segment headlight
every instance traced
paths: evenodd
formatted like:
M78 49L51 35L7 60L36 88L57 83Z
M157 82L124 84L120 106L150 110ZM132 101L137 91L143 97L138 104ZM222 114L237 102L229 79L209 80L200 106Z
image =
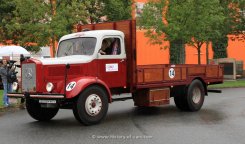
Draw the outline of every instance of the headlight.
M13 82L12 86L12 90L15 91L17 91L18 87L18 83L17 82Z
M46 86L46 90L49 92L51 92L53 90L54 86L51 82L48 82Z

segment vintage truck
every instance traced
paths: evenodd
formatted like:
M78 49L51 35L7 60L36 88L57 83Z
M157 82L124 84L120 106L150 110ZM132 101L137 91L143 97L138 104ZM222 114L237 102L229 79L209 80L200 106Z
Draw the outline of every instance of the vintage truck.
M115 22L85 25L81 25L77 28L79 32L63 36L60 40L55 58L39 59L21 57L21 84L15 83L13 89L20 92L8 93L8 96L14 98L24 98L26 101L26 108L30 116L39 121L46 121L52 119L57 113L59 109L72 109L75 117L81 123L87 125L92 125L101 122L106 116L108 109L108 104L115 101L122 101L128 99L133 99L135 106L144 107L149 107L169 104L172 96L176 105L180 110L189 111L198 111L203 106L204 98L208 93L207 85L223 83L223 67L218 65L183 65L163 64L137 65L136 61L137 57L136 42L136 20L128 20ZM105 40L107 47L111 46L116 39L120 53L112 54L101 54L100 52ZM129 93L128 97L119 97L125 93ZM22 88L18 91L18 85ZM116 98L112 95L120 95Z

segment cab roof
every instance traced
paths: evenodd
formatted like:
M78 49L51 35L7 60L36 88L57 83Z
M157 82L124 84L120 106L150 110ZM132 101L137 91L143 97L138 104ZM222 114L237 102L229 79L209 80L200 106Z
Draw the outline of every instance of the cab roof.
M124 37L124 36L123 32L116 30L93 30L89 31L86 31L74 33L66 35L62 37L61 37L60 41L62 41L68 39L76 38L81 37L92 37L101 38L106 35L106 36L110 36L110 35L114 36L115 35L119 35Z

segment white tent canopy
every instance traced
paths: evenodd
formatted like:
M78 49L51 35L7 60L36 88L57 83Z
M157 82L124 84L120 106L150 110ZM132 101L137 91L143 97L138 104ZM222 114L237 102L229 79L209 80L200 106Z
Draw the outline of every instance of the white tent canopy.
M13 57L20 56L20 54L23 54L25 56L30 56L30 53L24 48L20 46L4 46L0 48L0 57L7 56Z

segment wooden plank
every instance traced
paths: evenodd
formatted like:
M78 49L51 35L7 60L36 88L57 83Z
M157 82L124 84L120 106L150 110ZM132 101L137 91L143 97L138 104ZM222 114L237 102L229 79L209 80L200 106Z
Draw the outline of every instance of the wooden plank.
M167 100L168 101L170 97L170 93L169 88L163 88L159 89L150 89L149 96L150 94L150 102L159 101L163 101Z
M223 77L224 71L223 73L223 68L221 67L219 67L219 77Z
M82 25L80 31L82 31L86 29L91 30L93 30L93 25Z
M214 77L218 77L218 66L207 66L206 69L206 77L210 77L208 78Z
M137 68L144 69L146 69L149 68L147 69L152 68L165 68L168 66L164 64L156 64L154 65L137 65Z
M164 69L144 69L144 82L155 82L162 81L163 79L163 74L162 76L163 70Z
M166 88L162 87L164 88L147 89L143 89L136 92L135 95L134 99L135 105L140 106L157 106L167 104L169 104L170 100L169 102L170 96L170 92L169 88Z
M114 23L102 23L94 25L94 29L97 30L113 30L114 28Z
M205 72L205 67L203 66L199 66L193 65L193 67L188 67L188 75L198 75L203 74L204 76Z
M138 70L137 73L137 82L139 83L143 83L144 81L144 75L143 70Z
M182 78L180 79L185 80L187 79L187 69L188 68L184 67L180 70L182 70Z

